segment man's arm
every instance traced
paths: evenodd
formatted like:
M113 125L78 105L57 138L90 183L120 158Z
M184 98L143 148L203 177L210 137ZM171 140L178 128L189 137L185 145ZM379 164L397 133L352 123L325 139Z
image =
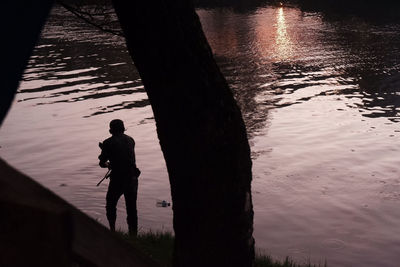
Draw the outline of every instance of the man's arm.
M109 168L109 161L108 163L109 158L104 147L103 142L102 144L100 141L99 146L101 149L101 154L98 156L99 162L100 167L105 168Z
M132 150L133 162L136 166L136 162L135 147L135 142L133 138L131 136L130 138L132 143L132 148L131 146Z

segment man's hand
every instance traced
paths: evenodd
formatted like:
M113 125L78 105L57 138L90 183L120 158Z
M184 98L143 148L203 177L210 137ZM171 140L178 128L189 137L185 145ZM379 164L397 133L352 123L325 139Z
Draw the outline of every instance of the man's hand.
M111 169L111 166L109 161L107 161L106 163L105 161L105 166L109 169Z
M109 161L107 161L105 162L100 160L99 162L99 166L103 168L106 168L111 169L111 166Z

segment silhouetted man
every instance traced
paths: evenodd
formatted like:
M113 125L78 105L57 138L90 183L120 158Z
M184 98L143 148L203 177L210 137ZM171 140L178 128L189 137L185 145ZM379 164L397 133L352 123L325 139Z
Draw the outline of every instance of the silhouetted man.
M139 170L136 166L134 149L135 143L133 138L125 134L124 135L125 128L122 120L117 119L110 121L109 128L110 126L109 132L113 135L99 144L102 150L99 156L99 165L104 168L110 168L111 170L110 181L106 198L106 213L110 228L111 231L115 231L116 213L116 208L118 201L122 194L124 195L126 205L127 217L127 221L130 235L137 235L137 208L136 206Z

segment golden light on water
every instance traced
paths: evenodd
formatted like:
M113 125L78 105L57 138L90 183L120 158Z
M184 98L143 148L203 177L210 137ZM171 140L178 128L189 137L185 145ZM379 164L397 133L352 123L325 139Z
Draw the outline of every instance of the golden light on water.
M281 7L277 9L276 22L276 29L275 46L278 59L279 58L283 60L290 58L292 54L292 43L289 35L287 29L287 25L285 19L284 9L285 8Z
M272 59L278 61L286 61L291 60L296 57L295 50L296 44L295 42L297 39L292 26L295 24L298 17L293 15L293 11L284 7L280 7L269 10L269 12L259 16L256 16L253 25L255 25L253 45L257 50L258 55L264 58Z

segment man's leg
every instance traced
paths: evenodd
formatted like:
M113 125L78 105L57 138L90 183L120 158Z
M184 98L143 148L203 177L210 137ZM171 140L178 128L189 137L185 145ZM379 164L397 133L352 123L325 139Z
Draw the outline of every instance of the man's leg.
M113 233L115 231L116 213L117 209L116 207L119 199L122 194L121 186L112 181L110 181L106 197L106 215L109 223L110 229Z
M138 179L135 178L130 181L129 182L125 188L124 193L126 207L127 213L127 221L129 229L129 234L133 236L137 235L138 220L137 213L137 207L136 203L137 199Z

